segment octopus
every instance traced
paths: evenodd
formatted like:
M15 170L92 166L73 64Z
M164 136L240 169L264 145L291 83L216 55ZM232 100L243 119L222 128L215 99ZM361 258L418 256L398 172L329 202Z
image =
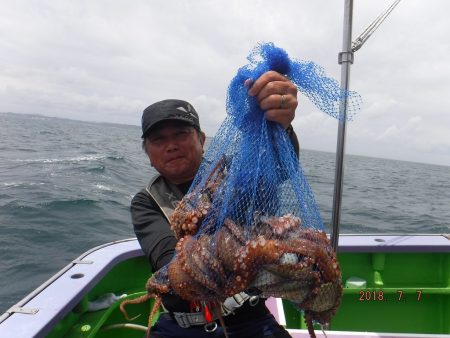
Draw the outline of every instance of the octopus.
M289 214L279 217L270 217L267 222L273 230L272 234L265 229L263 233L255 236L237 251L234 256L232 272L233 277L229 282L227 293L231 295L244 290L257 290L261 297L277 297L290 300L297 307L304 311L306 324L311 337L315 337L313 322L317 322L324 325L330 323L331 319L339 306L342 295L342 289L341 274L336 255L327 236L324 232L300 226L300 219Z
M125 309L126 305L145 302L154 297L155 301L149 316L148 337L151 329L151 324L161 304L161 298L164 293L174 292L187 301L200 302L206 309L210 308L217 318L223 323L220 312L220 305L226 298L248 289L262 297L279 297L289 300L304 311L305 318L310 336L315 337L313 322L328 324L338 308L342 294L341 274L338 262L327 235L323 232L303 226L299 217L289 214L278 216L268 216L255 212L253 226L245 227L228 217L224 219L222 224L215 232L213 227L208 227L208 217L213 211L213 202L216 198L225 174L223 161L219 161L212 171L202 189L195 189L181 201L170 219L171 226L178 240L175 250L175 256L167 266L159 270L148 279L146 286L147 294L136 299L122 301L120 308L126 318L130 320Z
M176 209L169 219L171 229L175 234L176 238L179 239L186 235L195 235L198 231L203 221L208 214L212 205L212 201L216 198L216 194L226 174L225 161L223 156L215 165L207 177L205 183L201 189L197 188L185 195L185 196L178 204Z

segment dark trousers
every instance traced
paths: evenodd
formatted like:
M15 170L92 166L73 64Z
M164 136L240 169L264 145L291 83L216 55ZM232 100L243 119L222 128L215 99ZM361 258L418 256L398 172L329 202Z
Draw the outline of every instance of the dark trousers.
M255 318L254 320L228 326L226 328L229 338L289 338L291 337L285 329L277 323L275 319L270 313L261 317ZM168 316L162 315L152 329L150 336L152 338L224 338L223 329L219 326L215 331L210 333L205 331L203 325L197 326L192 326L188 328L182 328L173 320Z

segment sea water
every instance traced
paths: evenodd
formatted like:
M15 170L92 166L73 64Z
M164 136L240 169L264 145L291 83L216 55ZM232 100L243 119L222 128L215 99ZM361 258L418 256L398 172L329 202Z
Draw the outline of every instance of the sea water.
M0 121L0 314L5 311L72 260L91 248L104 243L134 236L130 219L129 206L133 195L146 185L154 171L141 147L140 128L136 126L84 122L33 115L1 113ZM450 167L348 155L345 161L345 173L342 208L341 233L450 233ZM332 209L335 154L301 149L300 160L311 185L328 233Z

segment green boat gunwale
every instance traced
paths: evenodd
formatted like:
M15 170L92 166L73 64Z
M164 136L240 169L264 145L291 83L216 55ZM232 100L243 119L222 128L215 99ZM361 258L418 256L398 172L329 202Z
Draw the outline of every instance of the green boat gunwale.
M359 276L368 283L364 289L345 287L342 304L327 333L329 337L348 337L343 332L359 331L359 336L371 337L368 332L399 332L398 328L384 329L379 325L373 325L393 316L390 308L407 313L401 326L407 324L409 329L388 337L412 337L450 337L450 323L444 318L450 318L450 241L448 235L375 235L340 235L338 254L342 269L344 285L349 276ZM19 302L0 317L0 336L13 332L15 337L45 336L50 337L92 337L101 338L113 332L101 330L107 327L123 326L125 321L117 308L119 301L107 309L91 313L86 310L89 302L106 293L113 292L118 295L126 293L131 297L143 293L145 282L150 274L148 265L136 239L132 238L102 245L92 249L80 256ZM301 314L285 301L269 299L268 304L274 314L289 330L294 337L306 337L306 331ZM414 296L418 288L423 291L423 302L412 302L396 303L392 300L382 302L371 299L358 301L361 292L383 292L384 297L397 296L398 289L403 291L405 296ZM115 328L114 337L142 337L142 332L135 330ZM130 307L130 316L149 310L145 307ZM34 309L38 311L33 314L19 313L21 309ZM146 324L146 315L137 320L142 327ZM372 326L362 321L367 317ZM424 325L423 320L428 320L431 324ZM134 278L123 278L132 274Z

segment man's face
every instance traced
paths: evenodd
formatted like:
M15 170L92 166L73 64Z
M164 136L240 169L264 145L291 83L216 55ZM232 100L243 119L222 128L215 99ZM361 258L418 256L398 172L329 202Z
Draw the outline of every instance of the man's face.
M152 130L150 134L145 140L145 150L153 167L163 176L171 182L175 184L184 183L194 178L201 162L205 137L204 133L199 133L192 127L182 122L169 120L158 123Z

